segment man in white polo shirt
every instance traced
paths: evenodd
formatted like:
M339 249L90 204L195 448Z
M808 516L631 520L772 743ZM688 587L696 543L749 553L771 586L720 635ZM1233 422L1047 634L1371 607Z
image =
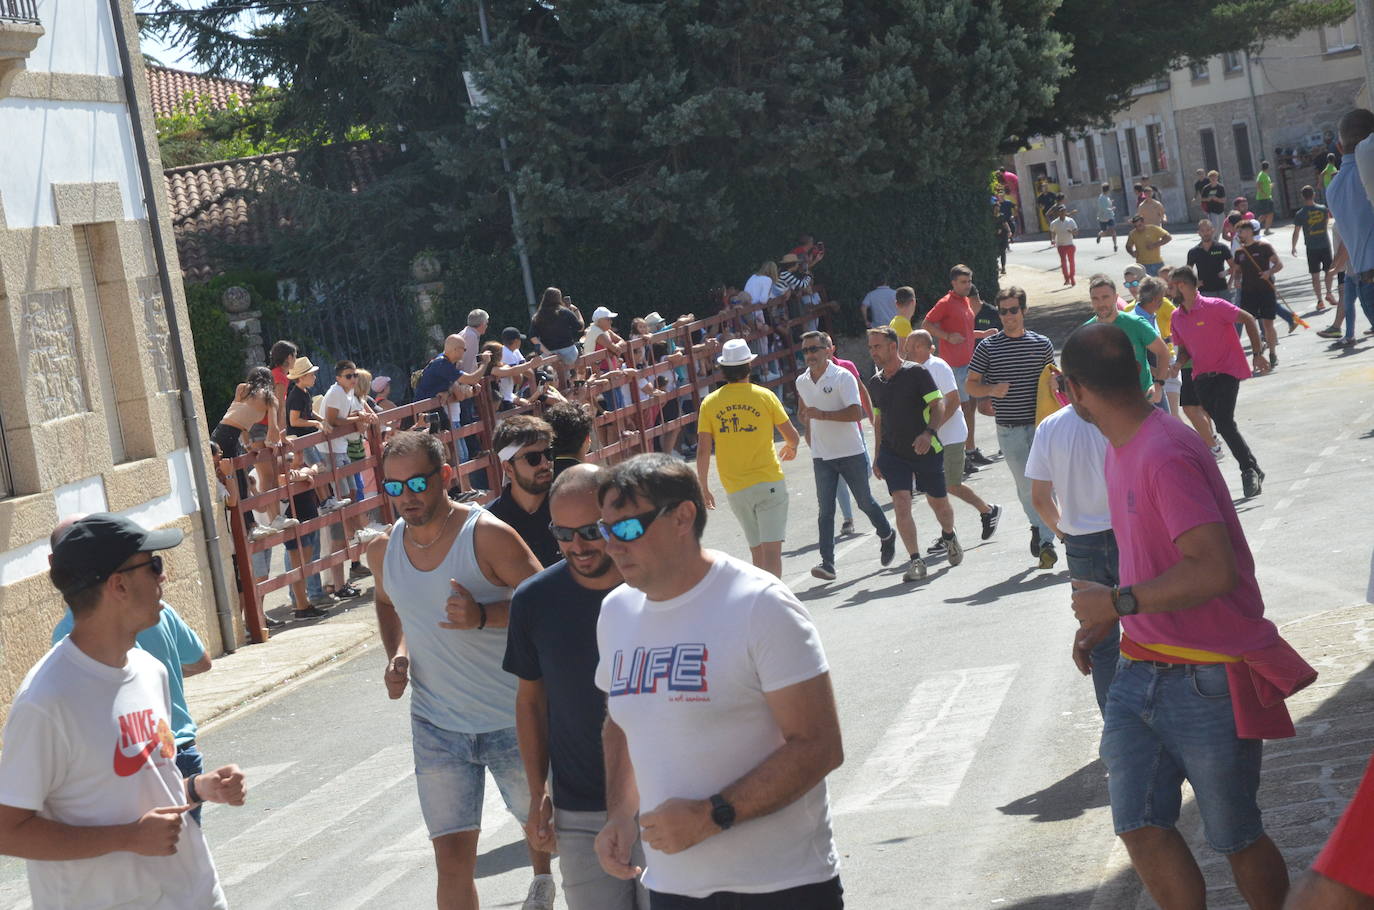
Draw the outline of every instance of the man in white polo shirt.
M869 471L860 423L863 415L858 382L853 375L835 363L833 342L827 333L812 331L802 335L802 348L807 368L795 379L800 405L798 415L805 427L807 442L812 451L818 506L820 564L811 570L812 576L825 580L835 579L834 530L836 492L839 481L843 478L859 508L868 517L880 539L881 565L889 565L895 554L895 532L871 493L868 480Z

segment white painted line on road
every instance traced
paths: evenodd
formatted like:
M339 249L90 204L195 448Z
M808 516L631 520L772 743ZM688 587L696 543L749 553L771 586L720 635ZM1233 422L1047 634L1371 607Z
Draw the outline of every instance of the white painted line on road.
M367 886L351 895L348 900L334 905L334 910L359 910L388 889L398 880L414 872L422 864L414 860L422 860L424 864L433 864L433 851L429 844L428 833L425 823L421 824L391 844L366 858L369 863L381 862L392 868L376 875Z
M1270 517L1263 522L1260 527L1259 532L1262 533L1272 530L1280 523L1281 519L1277 517Z
M1309 465L1305 470L1305 474L1311 475L1316 474L1323 470L1323 463L1319 460Z
M1309 477L1304 477L1294 482L1290 487L1290 492L1297 492L1309 485L1311 478Z
M949 805L953 801L983 739L987 734L1019 669L1017 664L949 671L924 680L915 687L912 696L850 783L837 805L836 815L870 810Z
M1334 446L1327 446L1319 453L1319 457L1328 457L1336 452L1337 447L1333 445Z
M1289 496L1278 501L1275 505L1275 511L1286 509L1294 503L1295 497Z
M212 850L221 873L221 882L226 891L273 864L288 857L283 845L303 846L311 839L338 826L346 818L415 774L411 743L389 745L310 791L306 795L271 812L260 821Z

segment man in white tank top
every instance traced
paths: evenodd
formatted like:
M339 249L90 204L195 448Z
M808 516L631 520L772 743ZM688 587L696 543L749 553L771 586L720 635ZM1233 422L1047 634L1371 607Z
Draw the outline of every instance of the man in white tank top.
M515 677L502 670L511 595L516 586L541 568L526 545L510 527L478 507L453 503L445 494L455 479L438 437L413 431L394 434L383 450L384 491L399 514L391 532L368 545L368 561L374 575L380 635L388 658L384 679L390 698L398 699L412 682L412 730L420 805L434 848L438 873L437 906L443 910L477 910L479 903L474 877L486 769L492 772L508 808L524 824L527 786L515 732ZM522 910L553 910L554 891L549 854L530 850L535 876Z

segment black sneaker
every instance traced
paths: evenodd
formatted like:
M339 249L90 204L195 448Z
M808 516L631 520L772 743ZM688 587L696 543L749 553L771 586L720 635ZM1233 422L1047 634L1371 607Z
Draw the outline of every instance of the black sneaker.
M1268 356L1268 361L1271 368L1275 368L1278 364L1278 359L1275 351L1271 349Z
M1248 468L1242 472L1242 477L1243 493L1246 498L1252 498L1260 495L1262 488L1262 476L1257 468Z
M880 538L880 564L885 567L891 564L895 555L896 531L894 529L890 531L888 536L884 538Z
M944 555L946 551L946 542L941 538L937 538L936 541L929 546L926 551L927 555Z
M1052 543L1047 543L1039 548L1039 569L1049 569L1054 567L1058 560L1057 551Z
M367 568L357 561L353 561L350 566L349 579L371 577L373 573Z
M981 540L988 540L996 531L1002 512L1002 508L998 505L994 504L990 506L990 511L980 516L982 524Z
M354 598L361 596L362 591L350 583L341 588L337 589L334 593L336 597L343 599Z
M980 449L976 448L966 453L966 458L976 465L983 466L989 465L994 462L982 453Z
M270 630L272 629L276 629L286 626L286 621L275 619L269 616L265 616L265 627Z
M978 472L979 468L973 464L972 459L966 455L964 462L963 472L965 477Z
M324 618L330 615L327 611L314 606L310 606L303 610L297 610L293 611L293 617L298 620Z
M836 575L834 567L830 565L822 563L811 570L812 576L827 581L836 579Z
M1032 556L1038 556L1041 551L1041 543L1038 528L1032 525L1030 528L1030 552Z

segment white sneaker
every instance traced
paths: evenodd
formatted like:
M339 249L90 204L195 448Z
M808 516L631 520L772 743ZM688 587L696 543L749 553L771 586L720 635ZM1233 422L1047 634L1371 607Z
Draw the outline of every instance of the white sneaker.
M1221 443L1219 442L1211 446L1211 452L1216 460L1221 461L1225 456Z
M259 524L254 527L249 536L249 541L258 541L279 532L279 529L273 527L269 524Z
M281 513L269 523L269 527L277 531L282 531L300 524L299 520L290 517L283 513Z
M321 505L319 509L322 513L327 512L332 512L344 508L352 503L352 498L339 499L335 497L330 497Z
M554 903L556 892L554 880L551 874L541 874L534 877L522 906L522 910L554 910Z
M370 527L365 527L359 529L354 536L354 540L357 544L365 546L374 540L382 536L383 532Z
M912 557L903 576L904 581L910 582L924 579L927 575L927 567L923 560L919 557Z

